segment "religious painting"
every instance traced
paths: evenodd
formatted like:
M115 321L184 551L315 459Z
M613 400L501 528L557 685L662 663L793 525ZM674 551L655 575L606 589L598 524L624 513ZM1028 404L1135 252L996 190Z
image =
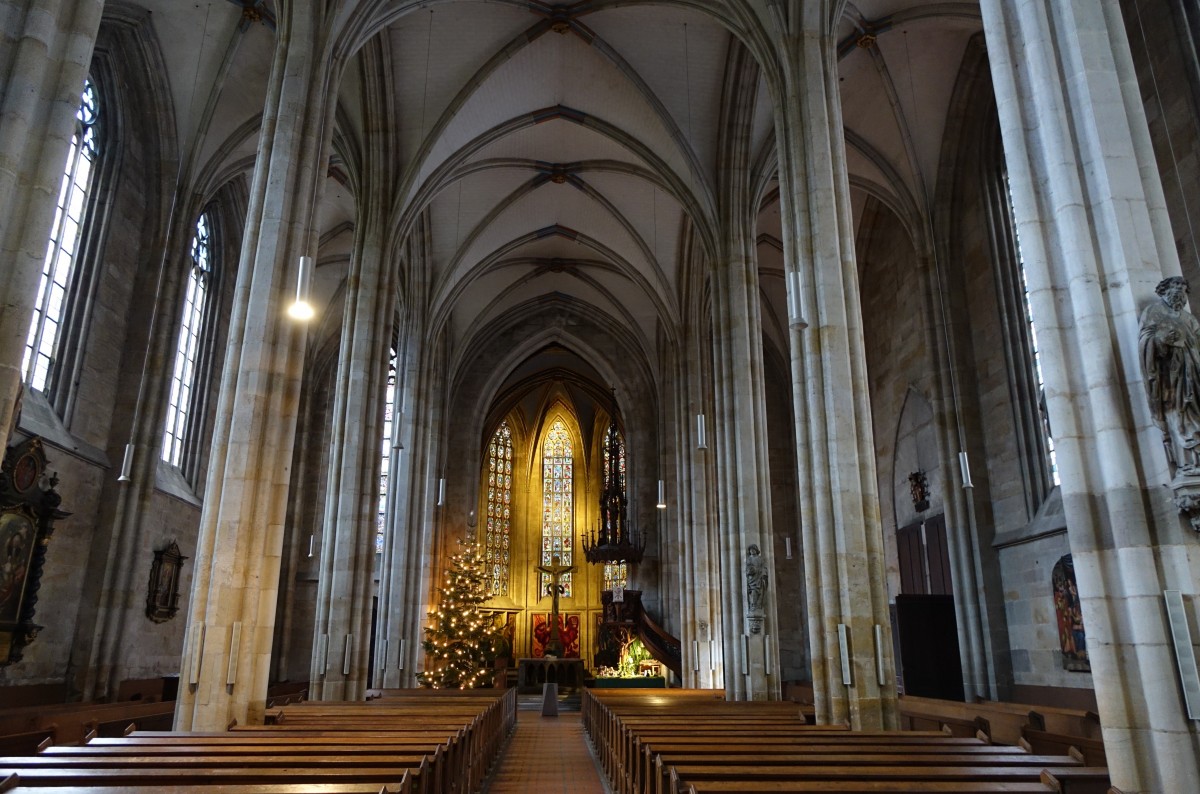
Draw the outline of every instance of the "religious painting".
M15 511L0 514L0 623L15 623L19 620L27 576L35 545L36 531L34 523L27 515Z
M581 619L579 613L560 613L559 618L559 634L564 649L563 658L580 658L579 648ZM533 633L532 658L543 658L546 654L546 647L550 640L550 623L551 615L547 613L535 613L532 617L532 629Z
M1068 554L1062 557L1053 568L1052 575L1053 595L1064 670L1090 672L1090 665L1086 645L1081 606L1073 564L1072 556Z

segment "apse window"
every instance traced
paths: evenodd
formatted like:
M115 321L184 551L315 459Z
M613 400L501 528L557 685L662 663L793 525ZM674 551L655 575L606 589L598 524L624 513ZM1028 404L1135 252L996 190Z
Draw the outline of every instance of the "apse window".
M89 77L84 84L56 206L52 230L45 257L32 321L25 347L22 368L25 384L38 391L47 392L53 387L55 357L60 334L78 281L76 267L81 252L85 220L101 150L99 128L100 108L98 94L92 81Z
M203 325L212 281L212 256L209 215L203 212L197 221L191 245L188 278L184 300L184 308L170 385L162 459L175 466L182 466L193 402Z
M507 422L502 422L493 435L488 447L485 475L486 499L486 517L484 545L487 582L491 596L507 596L509 592L509 581L511 565L511 531L513 468L513 446L511 430Z
M553 566L556 556L559 565L569 566L573 565L573 454L571 440L566 428L561 420L556 420L547 435L543 447L543 499L542 566ZM572 574L566 573L559 578L562 597L572 597ZM550 595L551 577L543 572L540 576L540 596Z

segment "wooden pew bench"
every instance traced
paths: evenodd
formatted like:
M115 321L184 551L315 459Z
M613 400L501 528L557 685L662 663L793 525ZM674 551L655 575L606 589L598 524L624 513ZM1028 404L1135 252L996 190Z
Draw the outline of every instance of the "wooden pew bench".
M625 773L629 776L621 785L623 791L635 792L645 790L645 781L653 779L655 767L654 758L659 752L689 753L719 753L749 755L856 753L879 752L881 747L910 755L935 755L992 752L1026 754L1021 748L988 745L976 739L948 737L938 731L922 735L891 732L857 732L842 731L837 733L774 735L769 734L732 737L647 733L638 736L636 745L641 756Z
M986 763L1013 755L1023 760L1031 756L1020 748L979 743L965 744L958 741L933 744L878 742L852 742L821 744L773 743L769 736L759 741L741 744L709 743L642 742L643 757L633 771L633 778L627 790L640 792L651 791L656 772L661 779L659 757L667 764L705 756L744 757L762 763L773 763L774 759L812 758L817 759L859 757L882 753L901 754L907 759L944 763ZM1060 761L1062 756L1050 756Z
M841 792L856 794L870 794L874 792L904 792L908 794L988 794L994 792L1023 792L1027 794L1048 794L1051 790L1041 783L981 782L955 781L797 781L753 782L728 780L698 782L687 787L688 794L774 794L778 792Z
M128 794L132 791L159 794L410 794L412 785L409 781L396 786L378 785L370 783L301 783L245 784L191 784L158 786L152 789L141 786L129 786L87 785L83 788L75 787L25 785L14 775L11 782L0 781L0 792L7 794Z
M49 727L21 733L17 733L0 736L0 755L15 755L36 753L43 747L53 745L58 731L54 725Z
M1076 750L1087 764L1094 766L1106 766L1106 756L1103 742L1098 739L1037 730L1027 726L1023 730L1021 736L1022 746L1028 748L1032 752L1070 753L1072 749Z
M124 738L96 738L80 747L56 747L30 757L0 757L0 779L11 776L7 785L14 790L49 790L55 787L82 792L126 790L207 794L242 791L266 794L300 791L356 792L384 790L417 794L457 794L478 790L515 713L515 696L500 691L487 697L429 699L411 698L383 707L362 703L327 703L285 707L276 712L280 725L236 727L229 732L177 733L162 731L135 732Z
M1029 784L1042 785L1042 791L1052 791L1042 781L1043 771L1058 772L1060 768L1022 767L927 766L906 765L892 766L857 766L825 765L740 768L733 772L710 766L681 765L670 767L670 792L683 792L687 790L682 784L697 785L708 782L727 781L747 785L742 788L735 786L730 791L765 791L788 790L773 784L806 781L825 783L851 782L861 784L880 782L903 783L912 787L932 782Z

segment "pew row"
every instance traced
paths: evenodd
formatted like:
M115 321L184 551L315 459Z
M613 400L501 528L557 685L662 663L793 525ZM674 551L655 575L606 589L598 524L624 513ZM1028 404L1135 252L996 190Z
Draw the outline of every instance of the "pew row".
M330 792L397 792L401 794L470 794L481 789L488 770L516 722L515 690L463 699L409 695L387 702L291 704L273 712L273 725L237 726L226 732L175 733L164 731L136 731L122 738L96 737L79 746L50 746L33 755L0 757L0 791L51 791L55 788L92 794L108 791L210 794L239 791L267 794L297 791Z
M771 791L1057 791L1072 794L1105 794L1110 786L1106 768L1086 765L1082 753L1032 753L1027 747L996 745L970 720L971 734L954 737L940 725L930 731L850 731L842 726L811 726L792 704L752 702L715 704L689 692L673 699L674 692L647 697L588 690L584 699L584 726L613 790L622 794L686 794L690 791L766 792Z

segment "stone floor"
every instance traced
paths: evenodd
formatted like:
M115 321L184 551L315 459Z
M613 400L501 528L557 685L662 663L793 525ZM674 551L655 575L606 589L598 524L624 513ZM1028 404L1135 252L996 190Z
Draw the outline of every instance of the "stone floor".
M484 790L486 794L525 794L531 792L542 794L610 794L585 738L580 713L564 712L556 717L542 717L538 711L520 710L513 734Z

